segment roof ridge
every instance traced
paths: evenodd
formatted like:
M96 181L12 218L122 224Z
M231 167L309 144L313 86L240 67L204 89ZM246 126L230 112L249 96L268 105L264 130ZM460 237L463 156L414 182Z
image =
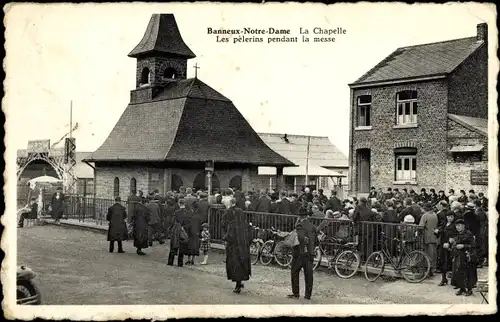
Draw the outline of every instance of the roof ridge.
M281 135L294 136L310 137L321 138L329 138L328 136L324 136L310 135L294 134L286 133L281 133L263 132L257 132L258 135L263 134L263 135L267 134L272 135Z
M439 41L435 42L412 45L401 47L397 48L399 49L416 48L414 47L426 46L430 45L447 43L459 41L476 39L475 35L470 37L468 37L453 39L449 40Z

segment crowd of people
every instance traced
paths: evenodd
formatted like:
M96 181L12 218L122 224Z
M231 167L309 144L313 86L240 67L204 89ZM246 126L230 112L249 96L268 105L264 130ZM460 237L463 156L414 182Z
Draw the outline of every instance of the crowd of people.
M418 195L413 190L408 191L388 188L386 192L372 188L368 196L340 200L332 190L330 197L326 197L322 190L312 191L305 187L300 195L282 190L278 192L265 190L245 194L236 189L216 190L211 197L204 191L197 191L187 188L177 192L168 192L164 198L155 190L146 197L141 192L128 198L128 211L122 206L118 207L120 200L109 210L110 227L108 237L111 252L115 240L119 242L118 251L123 251L120 240L132 237L138 254L144 255L144 249L152 246L156 240L161 244L170 238L170 251L167 265L173 265L176 256L178 266L194 265L194 258L203 253L202 265L207 263L210 246L210 234L208 224L208 212L210 203L224 205L226 210L220 223L226 245L226 265L228 279L236 282L235 293L241 292L243 281L248 280L251 274L249 247L253 237L252 226L245 213L269 213L294 215L298 218L287 231L296 230L302 226L306 227L299 240L301 251L294 250L292 265L292 297L298 297L298 272L304 268L306 283L306 298L310 298L312 290L312 266L318 234L330 221L324 221L318 226L314 226L308 218L330 218L348 221L355 227L359 222L381 222L420 226L424 247L431 261L431 274L441 273L442 279L439 286L447 285L451 274L450 284L458 290L456 295L470 295L477 280L477 268L487 264L488 244L487 213L488 202L482 193L476 194L471 190L467 196L463 189L457 197L451 188L446 196L442 190L436 194L433 188L428 194L424 188ZM368 232L354 229L354 233L362 246L366 246ZM128 228L124 223L126 217L129 223Z

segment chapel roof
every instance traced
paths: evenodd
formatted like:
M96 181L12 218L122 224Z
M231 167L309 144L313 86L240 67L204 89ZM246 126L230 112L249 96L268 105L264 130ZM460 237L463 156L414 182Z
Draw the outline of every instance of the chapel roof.
M264 166L293 166L293 163L274 151L266 145L230 100L197 78L168 82L151 101L135 104L129 104L106 140L87 160L93 162L106 161L165 162L204 162L210 160L221 163L250 164Z
M129 57L137 58L149 54L163 54L174 55L189 58L195 58L196 56L186 44L183 40L177 25L175 18L173 14L153 14L142 39L136 47L129 53Z

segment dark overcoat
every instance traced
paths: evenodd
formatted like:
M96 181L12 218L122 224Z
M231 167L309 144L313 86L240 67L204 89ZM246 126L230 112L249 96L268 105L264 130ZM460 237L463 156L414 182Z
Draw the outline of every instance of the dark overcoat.
M202 214L200 208L195 208L193 212L189 214L189 225L185 228L188 235L187 251L184 253L187 255L198 256L200 247L200 239L202 219Z
M172 218L172 223L171 221L172 229L170 244L170 249L176 249L181 248L184 254L187 250L187 242L183 244L180 240L180 232L182 227L188 233L187 227L189 226L190 222L189 218L190 214L189 210L185 208L181 208L176 210Z
M114 205L108 208L107 219L109 226L107 240L110 241L122 241L128 239L128 233L126 223L125 221L127 217L126 208L119 203L115 203Z
M141 203L137 203L134 208L134 213L132 217L133 228L134 240L134 247L141 248L148 248L149 243L148 239L149 219L150 215L148 210L145 205Z
M57 192L52 196L51 203L52 213L52 217L55 219L61 219L63 215L64 209L64 202L65 196L62 192L59 196L59 198L57 198Z
M226 271L228 280L236 282L246 281L250 279L251 273L250 247L252 231L251 227L247 221L242 209L235 207L233 208L234 217L228 224L226 233L223 238L226 243Z

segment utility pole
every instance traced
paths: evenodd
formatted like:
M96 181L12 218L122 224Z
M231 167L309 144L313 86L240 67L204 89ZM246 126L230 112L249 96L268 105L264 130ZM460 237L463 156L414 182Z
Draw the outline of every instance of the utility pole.
M309 169L309 160L310 142L310 136L308 136L307 142L307 146L306 163L306 172L305 179L306 183L305 184L307 188L309 182L309 177L308 173Z

